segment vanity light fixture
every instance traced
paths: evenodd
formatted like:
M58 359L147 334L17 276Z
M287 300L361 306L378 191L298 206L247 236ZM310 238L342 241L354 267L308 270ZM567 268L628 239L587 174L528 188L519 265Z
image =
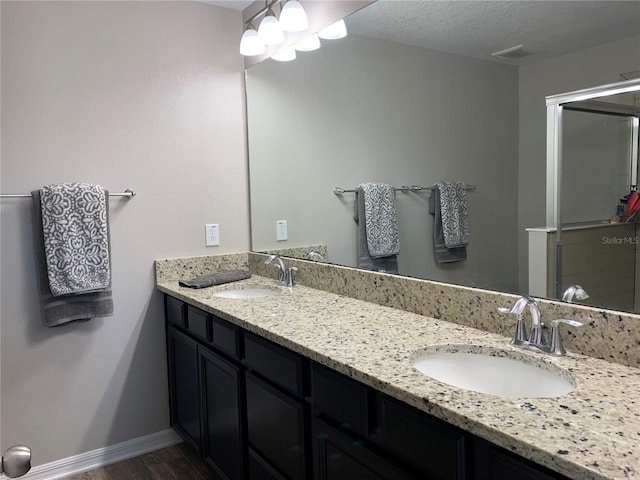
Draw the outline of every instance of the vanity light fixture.
M340 20L326 27L318 32L318 36L322 39L329 40L341 39L347 36L347 30L346 25L343 19Z
M276 46L285 42L285 32L301 32L310 28L306 13L299 0L265 0L265 7L256 13L245 22L246 26L240 42L240 53L245 56L263 55L266 51L266 46ZM343 38L347 35L346 25L342 19L333 24L301 40L292 47L287 47L270 56L276 61L290 61L295 59L295 50L302 51L313 51L321 47L320 37L327 40ZM277 3L281 3L280 18L276 17L273 8ZM263 17L256 32L254 24L261 15Z
M246 56L252 56L264 54L266 50L266 47L258 37L258 33L252 23L249 23L242 36L240 44L240 54Z
M265 46L273 46L281 44L285 41L285 32L298 32L308 29L308 21L306 13L298 0L265 0L265 7L255 14L245 22L246 27L241 40L241 54L245 56L262 55L266 50ZM273 8L277 3L281 3L280 20L275 14ZM261 17L263 17L259 24L256 35L253 22ZM261 42L263 49L259 48L257 42Z
M288 47L282 49L277 53L269 57L274 60L282 62L286 62L291 61L296 59L296 50L292 47Z
M314 33L313 34L305 38L294 45L295 50L307 52L312 51L319 49L321 45L320 40L318 34Z
M307 30L309 27L308 19L304 9L298 0L287 0L282 7L279 20L283 30L287 32L298 32Z

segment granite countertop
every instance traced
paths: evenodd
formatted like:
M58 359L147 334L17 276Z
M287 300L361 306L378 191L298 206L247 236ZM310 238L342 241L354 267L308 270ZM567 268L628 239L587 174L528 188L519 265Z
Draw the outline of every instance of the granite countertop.
M640 370L590 357L569 353L563 357L556 358L512 347L507 337L302 286L290 288L276 286L274 280L254 275L249 280L198 290L179 287L177 281L158 283L158 289L258 334L474 434L569 477L582 480L640 478ZM422 350L435 345L472 345L482 349L497 348L565 369L575 378L577 390L560 398L502 398L461 389L430 379L412 367L412 359ZM214 297L216 291L240 288L270 288L278 291L277 295L243 300Z

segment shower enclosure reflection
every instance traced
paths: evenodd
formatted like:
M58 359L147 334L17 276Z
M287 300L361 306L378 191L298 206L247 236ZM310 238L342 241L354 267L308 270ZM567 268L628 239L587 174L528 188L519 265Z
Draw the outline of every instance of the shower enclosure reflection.
M590 295L577 302L628 311L640 311L640 291L636 286L638 247L637 215L629 217L629 195L637 189L638 143L638 124L640 113L640 104L634 106L635 96L608 96L605 101L568 101L561 104L557 117L551 117L559 122L550 135L558 140L555 156L549 164L551 176L556 175L560 193L549 213L550 221L546 228L530 229L530 294L560 297L571 285L581 285ZM619 83L630 88L638 88L638 81ZM545 257L544 268L536 267Z

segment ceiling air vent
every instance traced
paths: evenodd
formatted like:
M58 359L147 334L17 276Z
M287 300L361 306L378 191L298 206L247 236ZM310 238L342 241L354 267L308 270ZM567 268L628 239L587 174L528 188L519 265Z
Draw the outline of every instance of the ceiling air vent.
M524 45L520 44L512 47L491 53L492 56L498 57L506 59L515 59L530 55L530 52L523 49Z

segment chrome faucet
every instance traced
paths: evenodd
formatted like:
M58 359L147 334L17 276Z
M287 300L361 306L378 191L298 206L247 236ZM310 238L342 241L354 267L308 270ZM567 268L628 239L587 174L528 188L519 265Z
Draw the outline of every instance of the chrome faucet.
M510 308L497 308L502 313L508 313L517 315L517 319L516 326L513 338L510 343L514 345L529 348L553 355L560 356L566 353L562 345L561 339L558 328L560 324L565 324L576 327L582 326L582 322L566 319L557 319L552 321L549 337L547 341L543 341L542 329L543 325L540 316L539 308L534 299L526 295L518 299L514 305ZM531 319L531 331L527 339L523 317L525 308L529 308Z
M311 261L317 260L315 261L320 261L324 260L324 256L320 253L312 250L307 255L307 260L313 260Z
M274 260L278 262L275 266L276 266L277 272L276 280L278 284L284 285L290 287L294 287L294 278L293 273L298 271L298 268L293 266L287 268L284 263L280 255L271 255L265 260L264 264L271 264Z
M571 303L574 298L578 300L584 300L589 298L588 293L581 286L576 284L577 285L572 285L567 288L564 292L562 296L562 300Z
M542 333L539 309L534 299L526 295L519 298L511 308L497 308L502 313L508 313L517 315L516 327L511 344L519 346L534 345L541 344L542 337ZM531 332L527 338L526 329L524 325L524 311L528 306L531 318Z

